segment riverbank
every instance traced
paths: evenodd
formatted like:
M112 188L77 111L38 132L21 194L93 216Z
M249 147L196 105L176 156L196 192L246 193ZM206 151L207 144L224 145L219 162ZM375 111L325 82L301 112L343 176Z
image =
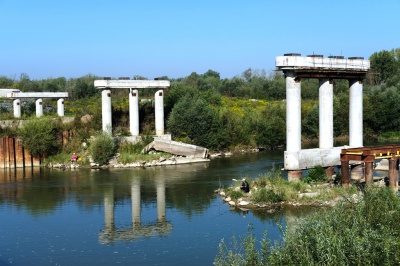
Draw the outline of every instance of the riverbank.
M323 183L313 183L309 184L302 181L296 182L290 182L282 179L280 171L266 174L257 179L250 181L250 193L245 193L240 190L240 183L235 182L233 185L225 188L222 187L214 191L228 205L233 208L246 209L252 210L257 209L267 209L271 211L285 207L301 207L305 206L322 207L333 207L340 203L357 203L362 199L363 195L364 184L356 181L351 184L349 188L344 188L340 185L335 183L334 180L328 180ZM385 182L381 180L373 184L377 187L385 187Z

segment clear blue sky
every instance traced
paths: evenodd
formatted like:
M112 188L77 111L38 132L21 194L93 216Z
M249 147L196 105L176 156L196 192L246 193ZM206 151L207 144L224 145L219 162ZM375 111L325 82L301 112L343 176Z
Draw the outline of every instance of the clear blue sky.
M64 1L50 0L0 0L0 76L19 79L21 73L25 73L32 79L55 78L59 77L74 78L90 74L113 77L141 75L150 79L161 76L176 78L188 76L192 71L202 75L209 69L219 72L223 79L239 75L248 68L270 71L275 69L275 57L287 53L300 53L304 56L311 54L354 56L362 56L367 59L372 53L400 47L400 0L337 0L333 1L317 0L131 0L68 0Z

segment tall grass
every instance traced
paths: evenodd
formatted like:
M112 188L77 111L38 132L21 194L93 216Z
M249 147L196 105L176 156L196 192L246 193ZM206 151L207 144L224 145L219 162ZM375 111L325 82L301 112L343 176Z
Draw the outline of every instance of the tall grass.
M265 234L261 241L261 250L254 250L254 244L257 240L252 232L241 242L229 249L222 239L219 248L219 254L214 261L214 265L400 265L400 199L390 188L368 188L360 202L356 204L348 205L341 204L331 209L317 211L294 224L287 224L282 243L270 245Z

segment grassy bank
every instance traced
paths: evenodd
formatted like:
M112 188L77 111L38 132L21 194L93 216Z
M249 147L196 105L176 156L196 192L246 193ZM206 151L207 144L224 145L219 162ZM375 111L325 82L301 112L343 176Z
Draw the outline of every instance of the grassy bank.
M231 244L227 244L223 239L219 246L219 254L214 260L214 265L324 265L400 265L400 225L398 221L400 217L400 198L389 188L382 188L368 188L356 203L350 204L339 204L332 208L324 208L302 219L298 219L295 224L288 223L286 228L283 232L283 240L280 244L276 243L270 243L268 239L268 231L259 241L250 228L249 234L241 241L234 238Z

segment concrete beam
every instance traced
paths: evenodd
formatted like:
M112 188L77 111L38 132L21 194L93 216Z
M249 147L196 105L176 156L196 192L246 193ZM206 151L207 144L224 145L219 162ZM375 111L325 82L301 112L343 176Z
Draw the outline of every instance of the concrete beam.
M318 149L320 148L312 149L306 149L295 152L285 151L284 154L285 159L284 162L284 170L294 170L314 168L315 166L320 165L323 167L335 166L341 164L340 158L341 150L345 147L335 147L331 149Z
M370 68L370 61L362 59L357 57L344 59L346 58L327 57L329 58L306 56L308 57L303 57L299 56L280 56L276 57L276 66L279 70L314 69L312 70L318 69L323 70L338 71L342 70L347 72L348 71L354 71L367 72Z
M10 92L12 93L7 93L7 98L17 99L24 98L68 98L68 92L30 92L24 93L26 92Z
M117 88L134 88L138 89L143 88L166 88L170 87L170 81L166 80L95 80L94 82L94 86L98 89L103 89L108 88L106 89Z

